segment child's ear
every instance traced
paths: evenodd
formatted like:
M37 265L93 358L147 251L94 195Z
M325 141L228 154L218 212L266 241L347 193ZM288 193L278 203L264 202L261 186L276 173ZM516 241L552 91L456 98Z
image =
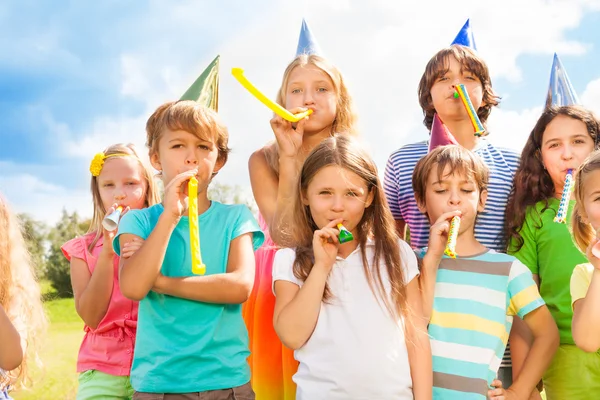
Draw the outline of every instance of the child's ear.
M415 198L417 205L418 208L421 213L426 214L427 212L427 208L425 202L426 201L421 201L421 200L415 197Z
M218 158L213 169L213 176L216 175L225 164L225 160L221 158Z
M372 203L374 199L375 194L374 192L374 188L371 188L371 189L368 194L367 198L365 202L365 209L369 207Z
M308 198L305 191L302 191L301 194L301 200L303 205L308 206L309 206L309 203Z
M479 203L477 210L479 212L483 212L487 201L488 196L488 192L487 190L483 190L480 192Z
M153 168L158 171L162 171L162 166L160 162L160 158L159 157L158 152L153 152L150 156L150 161Z

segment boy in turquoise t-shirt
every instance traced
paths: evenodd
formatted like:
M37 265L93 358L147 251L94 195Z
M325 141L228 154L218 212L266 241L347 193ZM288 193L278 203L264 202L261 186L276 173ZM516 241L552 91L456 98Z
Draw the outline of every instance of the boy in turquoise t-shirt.
M165 190L163 202L147 209L131 211L122 217L114 244L116 253L131 253L129 244L134 236L144 239L143 245L128 258L121 258L120 279L121 290L126 297L140 301L137 338L131 375L132 384L136 392L133 399L154 399L156 395L169 394L170 400L210 392L213 399L245 398L253 400L254 396L250 383L248 337L241 313L241 304L249 297L254 281L254 251L262 244L264 237L256 221L245 205L226 205L207 199L207 188L212 178L226 162L228 153L228 133L213 111L189 100L161 105L149 119L147 125L147 142L153 167L161 172ZM190 227L187 212L188 182L193 175L198 179L198 210L202 260L206 267L205 275L194 275L191 270Z

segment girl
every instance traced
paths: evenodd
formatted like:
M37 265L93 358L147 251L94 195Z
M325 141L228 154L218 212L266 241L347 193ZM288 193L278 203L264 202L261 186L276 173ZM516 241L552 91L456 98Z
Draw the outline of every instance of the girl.
M277 251L273 268L273 286L276 297L274 327L281 341L294 351L300 366L293 379L297 385L297 399L414 399L432 399L431 353L418 290L418 271L416 257L408 245L397 237L392 216L387 206L374 162L346 136L335 136L320 143L307 158L301 170L293 211L294 249L289 248ZM354 240L342 244L338 239L340 222L352 233Z
M600 270L600 157L600 151L595 151L577 170L574 196L576 201L572 220L573 234L576 243L580 250L586 254L589 263L577 265L571 278L571 292L573 308L573 315L572 332L574 340L578 347L584 351L594 353L587 359L588 363L581 367L586 370L579 377L591 393L597 393L600 388L600 383L597 378L600 367L600 315L598 308L600 304L599 276Z
M130 209L139 209L153 205L159 200L150 170L143 164L132 144L115 144L95 156L90 165L92 194L94 206L93 218L87 235L73 239L63 245L62 251L71 264L71 279L77 312L84 322L85 335L79 351L77 370L80 374L77 400L97 398L131 399L133 391L129 382L137 322L137 303L127 299L121 293L118 281L119 258L114 253L112 242L115 232L106 231L102 226L103 218L119 206L126 212ZM140 243L132 242L130 252L139 248ZM131 254L124 253L123 258Z
M297 364L290 350L281 345L272 324L275 299L271 291L273 257L277 249L275 243L282 244L286 242L289 217L286 218L286 207L293 195L300 167L308 154L317 144L335 133L355 134L356 116L351 98L339 70L321 56L304 54L297 57L285 70L281 87L277 96L277 102L294 113L310 108L314 111L309 117L293 125L277 115L270 121L276 140L253 153L249 161L249 170L253 193L260 211L259 223L264 232L270 231L271 236L266 235L265 243L256 253L256 274L254 287L250 298L244 306L244 317L249 333L251 353L252 383L258 400L294 400L295 386L291 379L297 368Z
M43 310L39 285L36 281L34 271L26 245L21 233L21 229L16 217L10 210L4 199L0 195L0 274L1 278L0 283L0 399L10 399L8 392L12 387L26 386L30 382L29 375L29 363L38 358L39 339L45 331L47 321Z
M569 290L570 277L576 265L586 261L574 245L566 225L553 222L558 210L567 171L576 169L593 150L596 145L600 128L600 123L591 112L580 106L552 106L544 111L530 135L521 155L521 163L515 177L515 191L507 209L509 244L508 251L515 256L531 270L541 294L558 326L560 337L560 346L543 379L548 400L563 399L584 399L589 393L589 388L581 385L582 367L591 356L576 348L571 332L572 311ZM511 342L513 362L516 376L529 350L530 333L520 321L516 319ZM572 199L569 205L569 216L574 204Z

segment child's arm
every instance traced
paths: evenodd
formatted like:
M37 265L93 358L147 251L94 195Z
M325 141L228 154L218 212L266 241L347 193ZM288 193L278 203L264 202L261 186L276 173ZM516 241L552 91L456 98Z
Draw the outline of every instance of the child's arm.
M97 260L93 273L91 273L86 262L82 259L75 256L71 257L70 262L70 273L75 303L75 307L78 314L82 319L86 325L95 330L104 317L108 308L112 294L114 278L114 260L115 254L112 245L112 241L115 233L104 230L103 235L103 245Z
M271 121L271 125L277 140L279 155L279 165L278 178L273 172L267 162L264 149L254 152L249 160L249 168L251 184L254 196L260 211L268 225L272 240L276 243L280 243L285 240L286 222L290 210L290 206L293 202L299 171L298 152L302 145L303 129L306 119L299 121L294 130L291 123L276 115ZM307 110L303 108L297 108L289 111L295 113Z
M594 269L590 285L587 291L587 295L573 303L573 317L572 330L573 338L577 346L584 351L589 352L596 352L600 347L600 270Z
M544 305L529 313L524 317L524 321L532 333L533 337L533 342L524 362L521 371L512 385L506 392L517 396L517 398L527 398L532 394L550 363L559 344L559 336L558 329L547 307Z
M10 371L19 367L23 359L23 348L21 345L21 339L18 332L10 320L3 307L0 305L0 368L6 371Z
M591 249L600 240L598 238L591 243L586 252L587 257L594 268L590 284L585 293L584 290L587 280L586 271L582 268L585 266L577 266L574 271L571 280L571 291L573 302L573 311L572 332L575 343L581 349L587 352L596 352L600 347L600 259L593 254ZM581 298L584 293L585 297Z
M428 320L424 318L422 310L422 305L418 279L414 279L406 286L407 304L408 308L406 322L407 347L413 386L414 400L431 399L432 397L433 378L431 349L427 330Z
M429 245L426 253L422 260L421 267L421 274L419 279L422 296L423 312L426 321L430 320L433 307L434 295L437 271L444 252L447 241L450 224L449 221L455 216L460 216L461 211L452 211L441 215L435 223L431 226L430 231Z
M291 282L280 280L275 281L274 288L276 298L273 321L275 331L284 345L291 349L295 350L303 346L311 336L317 323L327 279L329 273L333 267L337 255L339 243L337 230L333 228L338 223L342 223L342 218L333 221L324 228L315 232L313 239L313 246L315 257L315 263L301 288L297 285Z
M245 302L248 298L252 290L254 280L255 268L254 250L252 240L252 233L246 233L237 237L231 241L226 273L208 275L204 276L179 277L175 278L159 275L153 290L157 292L173 296L207 303L238 304Z
M153 287L159 275L171 235L187 207L184 200L187 196L182 192L182 185L198 172L196 170L190 170L176 176L166 187L163 203L165 208L160 216L156 225L141 247L128 259L120 258L119 281L121 291L124 296L132 300L141 301ZM122 250L126 243L140 238L136 235L124 233L119 236L119 245Z

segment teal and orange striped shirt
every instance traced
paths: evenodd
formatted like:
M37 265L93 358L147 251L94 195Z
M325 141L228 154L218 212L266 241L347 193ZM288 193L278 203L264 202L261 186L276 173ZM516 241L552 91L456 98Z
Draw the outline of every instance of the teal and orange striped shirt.
M473 257L452 259L445 256L441 261L437 273L432 314L428 330L431 342L434 378L433 398L448 400L472 400L486 399L490 385L495 378L506 346L514 314L522 318L532 311L544 305L529 269L512 256L490 250ZM420 250L417 255L422 258L426 250Z

